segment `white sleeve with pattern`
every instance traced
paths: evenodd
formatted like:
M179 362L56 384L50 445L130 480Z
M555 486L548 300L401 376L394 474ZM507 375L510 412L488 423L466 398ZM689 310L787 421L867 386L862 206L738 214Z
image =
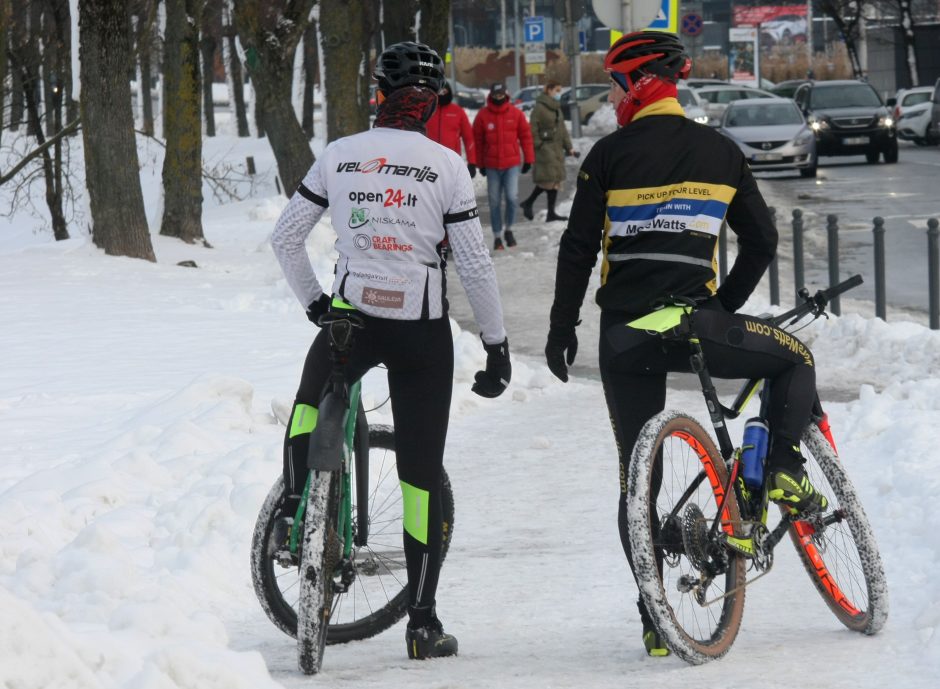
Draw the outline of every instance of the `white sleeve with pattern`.
M273 250L289 285L305 309L323 294L323 290L316 277L305 244L306 239L327 208L328 204L325 187L322 182L319 160L312 167L278 219L271 240Z
M488 344L499 344L506 338L502 308L494 266L484 238L476 207L475 192L467 169L462 163L458 169L455 193L445 219L448 241L454 257L457 273L466 293L484 342Z

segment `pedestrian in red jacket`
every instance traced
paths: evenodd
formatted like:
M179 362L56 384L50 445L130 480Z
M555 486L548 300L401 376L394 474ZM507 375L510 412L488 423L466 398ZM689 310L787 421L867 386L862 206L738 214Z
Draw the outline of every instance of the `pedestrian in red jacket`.
M449 83L445 82L438 94L438 106L426 124L426 132L428 137L461 155L461 139L462 141L471 178L477 174L474 138L471 124L467 115L463 108L453 102L453 93Z
M495 83L492 87L485 107L480 110L474 120L473 127L476 150L476 160L480 173L487 177L491 227L494 235L494 250L502 250L505 245L511 247L517 245L511 230L518 201L518 179L522 162L521 173L528 172L534 159L533 141L528 122L524 114L510 102L504 83ZM505 197L505 233L500 206Z

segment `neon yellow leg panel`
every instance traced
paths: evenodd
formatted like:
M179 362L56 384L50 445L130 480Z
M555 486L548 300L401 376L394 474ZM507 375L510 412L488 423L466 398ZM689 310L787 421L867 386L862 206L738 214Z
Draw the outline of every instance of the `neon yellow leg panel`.
M425 546L428 542L428 526L429 492L411 485L404 481L400 481L403 496L404 528L406 532Z
M318 409L309 405L303 404L297 404L294 409L289 436L291 438L301 434L312 432L316 425L318 416Z

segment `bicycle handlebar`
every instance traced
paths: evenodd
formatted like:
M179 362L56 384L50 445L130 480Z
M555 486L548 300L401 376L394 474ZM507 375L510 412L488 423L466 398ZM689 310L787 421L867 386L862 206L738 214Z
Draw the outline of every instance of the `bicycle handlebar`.
M812 297L805 287L799 290L798 294L804 301L791 310L770 319L773 325L778 326L790 319L796 320L810 313L817 317L825 313L827 304L835 297L863 283L863 278L859 273L844 281L826 289L817 291Z

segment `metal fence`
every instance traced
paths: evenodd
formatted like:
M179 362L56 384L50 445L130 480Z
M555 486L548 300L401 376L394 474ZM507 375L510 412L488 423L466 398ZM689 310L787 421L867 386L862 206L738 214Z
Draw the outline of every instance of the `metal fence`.
M929 218L926 223L927 253L927 278L929 323L931 329L940 330L940 232L938 218ZM885 230L883 217L872 218L873 237L875 312L877 317L887 321L885 253ZM805 284L804 235L803 211L797 208L792 211L791 227L793 246L793 279L795 296ZM829 284L833 285L839 283L839 228L837 215L829 213L826 217L827 257ZM769 269L769 288L771 305L780 305L779 255L773 259ZM727 255L727 228L723 223L719 237L719 267L721 281L726 277L728 264ZM830 311L836 315L841 315L840 298L836 297L831 302ZM775 227L780 231L775 207L770 210Z

